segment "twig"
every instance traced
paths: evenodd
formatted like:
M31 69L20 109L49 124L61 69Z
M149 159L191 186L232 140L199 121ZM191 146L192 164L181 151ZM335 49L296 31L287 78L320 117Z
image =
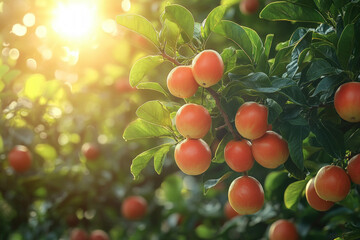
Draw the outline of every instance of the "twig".
M179 66L182 64L179 62L175 59L168 55L164 52L162 52L162 56L171 62L178 66Z

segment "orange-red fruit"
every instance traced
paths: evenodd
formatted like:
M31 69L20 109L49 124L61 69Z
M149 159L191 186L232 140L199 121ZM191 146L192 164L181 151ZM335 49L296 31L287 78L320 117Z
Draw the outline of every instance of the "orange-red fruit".
M125 199L122 204L121 210L123 217L129 220L138 220L142 219L145 215L147 210L147 202L143 197L139 196L130 196Z
M235 217L240 216L231 206L229 202L227 202L224 207L224 213L227 220L230 220Z
M338 88L335 94L334 101L334 105L337 112L340 116L343 119L349 122L360 122L360 82L350 82L342 85Z
M175 149L174 156L177 165L185 174L192 175L199 175L205 172L209 167L211 163L211 151L207 143L201 139L185 139L177 145Z
M176 97L183 98L188 98L194 95L196 92L199 86L195 80L195 79L192 72L192 68L189 66L179 66L175 68L169 73L169 74L167 78L167 86L171 94Z
M337 202L342 200L346 197L350 190L351 185L349 177L345 171L341 168L337 166L329 165L321 168L318 172L315 178L314 185L317 193L319 197L327 201Z
M27 147L22 145L17 145L9 152L8 156L8 160L11 167L17 172L24 172L28 170L31 166L32 158L30 153Z
M247 102L240 106L237 112L235 119L235 125L238 132L245 138L253 140L259 138L264 135L268 128L268 112L267 108L263 105L259 104L255 102Z
M233 141L228 142L224 150L224 156L225 160L230 168L235 171L237 172L241 172L249 170L253 165L254 161L251 149L251 144L250 142L246 140L237 141L235 140L231 140Z
M316 192L314 185L314 178L313 178L307 183L306 188L306 197L307 201L312 208L318 211L326 211L330 209L334 204L334 202L324 200L320 198Z
M360 154L358 154L353 157L352 157L348 163L347 170L348 174L350 177L353 183L358 184L360 184Z
M81 148L83 154L87 160L93 160L97 159L100 155L100 149L98 145L94 143L85 143L84 145L83 143L82 150Z
M91 233L90 238L90 240L109 240L109 237L107 233L102 230L95 230Z
M259 164L266 168L272 169L276 168L282 164L285 163L289 156L289 151L287 142L278 134L272 131L268 131L260 138L252 141L252 152L255 159Z
M269 230L269 239L272 240L298 240L299 238L299 236L297 230L295 226L292 222L285 220L282 219L277 221L272 224Z
M239 5L240 10L242 13L246 15L256 13L259 7L259 1L257 0L242 0Z
M220 55L216 51L212 50L204 50L195 57L192 62L192 71L195 79L197 83L201 86L206 88L210 87L214 85L220 81L223 75L224 69L224 64L222 59Z
M261 209L264 203L264 193L263 189L261 185L255 178L248 176L243 176L235 179L231 184L229 188L228 195L228 199L233 209L238 213L242 215L251 214L255 213Z
M200 105L189 103L191 104L186 104L181 107L177 112L175 119L175 124L177 129L181 135L187 138L199 139L205 136L210 129L212 120L210 115L206 108Z
M70 236L70 240L88 240L88 234L83 230L77 228L72 230Z

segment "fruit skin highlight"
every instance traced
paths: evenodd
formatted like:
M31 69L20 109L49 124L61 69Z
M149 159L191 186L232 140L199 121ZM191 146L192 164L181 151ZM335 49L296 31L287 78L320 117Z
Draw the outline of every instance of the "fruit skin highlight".
M200 105L189 103L191 104L186 104L181 107L177 112L175 119L175 124L177 129L181 135L187 138L198 139L203 137L207 134L211 127L212 120L210 115L206 108Z
M264 193L263 188L259 182L255 178L248 176L242 176L235 179L231 184L228 191L228 199L233 209L238 213L242 215L251 214L255 213L261 209L264 203Z
M192 62L192 71L195 79L198 84L203 87L207 88L212 86L218 83L221 79L223 75L224 69L224 64L220 54L213 50L204 50L195 57Z
M180 169L182 171L186 174L191 175L199 175L205 172L209 167L211 163L211 157L212 157L210 148L206 142L201 139L185 139L176 146L174 153L174 157L177 165Z
M237 172L243 172L249 170L253 166L254 162L254 160L251 149L251 144L248 140L243 140L239 141L233 140L229 142L228 142L224 150L224 157L226 162L231 169Z
M235 125L237 130L242 137L246 138L251 140L259 138L264 135L268 128L268 112L267 108L263 105L259 104L255 102L247 102L241 105L236 114L235 119Z
M11 167L17 172L24 172L28 170L31 166L32 161L32 157L31 154L26 146L21 145L17 145L9 152L8 156L8 160Z
M349 122L360 122L360 82L349 82L340 86L335 93L334 100L334 105L337 112L342 119Z
M289 151L287 142L278 134L272 131L268 131L260 138L252 141L252 152L255 159L259 164L266 168L272 169L276 168L282 164L286 162L289 156Z
M334 204L334 202L324 200L320 198L316 192L314 185L314 178L310 179L306 186L306 197L307 201L312 208L318 211L326 211L330 209Z
M347 172L350 177L352 182L356 184L360 184L360 154L357 154L349 160L347 168Z
M269 230L269 239L272 240L298 240L299 238L299 236L296 228L294 224L287 220L282 219L278 220L272 224Z
M142 219L145 215L147 210L147 202L143 197L139 196L130 196L125 199L122 204L121 208L121 212L124 218L128 219L129 220L138 220Z
M328 165L321 168L318 172L315 178L314 185L317 194L321 198L327 201L337 202L342 200L346 197L350 190L351 185L349 177L345 171L341 168L337 166L332 165Z
M192 68L189 66L178 66L171 70L172 71L168 74L167 81L167 86L171 94L176 97L183 98L188 98L194 95L196 92L199 86L195 80L195 79L192 72Z

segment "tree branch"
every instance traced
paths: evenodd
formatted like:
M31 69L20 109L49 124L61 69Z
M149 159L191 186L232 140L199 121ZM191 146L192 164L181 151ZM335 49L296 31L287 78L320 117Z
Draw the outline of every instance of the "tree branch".
M178 66L179 66L182 64L179 62L175 59L168 55L164 52L162 52L162 56L166 59Z

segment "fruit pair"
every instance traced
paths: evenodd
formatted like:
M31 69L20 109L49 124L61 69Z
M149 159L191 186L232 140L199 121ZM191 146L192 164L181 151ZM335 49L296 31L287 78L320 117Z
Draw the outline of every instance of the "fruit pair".
M200 53L193 59L192 66L179 66L173 69L169 74L167 78L167 85L170 92L173 95L180 98L188 98L194 95L198 89L199 85L207 88L214 85L220 81L223 75L224 65L221 56L216 52L212 50L205 50Z

